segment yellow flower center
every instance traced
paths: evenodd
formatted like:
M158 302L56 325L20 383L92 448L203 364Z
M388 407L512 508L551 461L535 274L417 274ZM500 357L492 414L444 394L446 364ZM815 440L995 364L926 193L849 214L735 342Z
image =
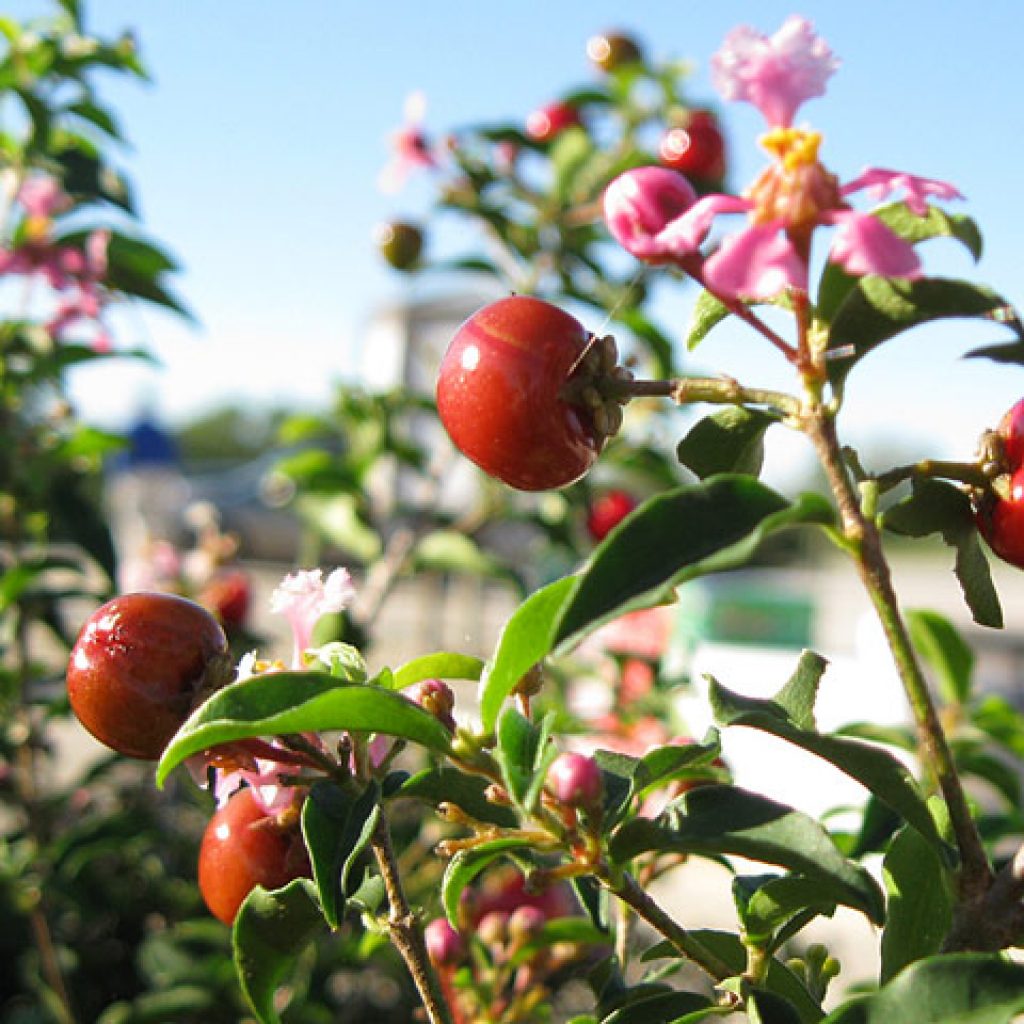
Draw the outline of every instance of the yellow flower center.
M803 129L779 127L762 135L759 140L762 146L782 164L785 170L792 171L818 163L818 152L822 139L821 133Z

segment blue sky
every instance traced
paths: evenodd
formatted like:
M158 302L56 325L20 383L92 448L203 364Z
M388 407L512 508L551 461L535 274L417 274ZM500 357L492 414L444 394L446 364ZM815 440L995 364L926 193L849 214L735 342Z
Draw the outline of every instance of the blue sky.
M861 3L809 2L800 7L771 0L710 4L592 0L586 3L342 2L338 0L95 0L87 6L94 27L107 31L135 28L154 85L107 83L134 147L124 161L137 183L146 225L185 265L177 287L200 318L195 330L146 309L122 320L122 343L147 345L163 361L160 370L130 367L80 375L74 391L83 414L112 426L122 423L146 395L168 419L180 420L224 400L313 404L323 401L337 380L353 375L360 334L376 307L423 289L380 264L371 241L373 224L392 215L415 216L425 210L429 191L417 181L395 198L377 193L374 180L388 154L387 139L409 91L422 88L429 100L427 127L438 132L472 121L521 118L556 92L595 77L584 55L585 40L596 31L619 26L637 35L655 55L693 58L692 100L714 101L706 63L730 27L744 21L771 33L790 12L809 16L843 62L826 97L807 104L799 118L824 132L823 160L844 179L872 163L954 181L968 199L957 207L979 220L987 249L979 268L953 243L932 242L923 250L927 269L987 282L1017 304L1024 305L1020 247L1024 232L1021 180L1024 62L1020 57L1021 9L1014 0ZM961 351L1001 336L995 327L966 323L914 332L857 370L850 383L869 397L851 398L850 427L869 439L883 430L929 446L922 454L971 454L977 434L1024 392L1024 369L958 360ZM750 384L785 384L775 357L741 329L721 328L699 353L704 366L727 370ZM761 120L751 108L728 106L722 112L731 145L733 187L741 187L763 164L755 142ZM6 12L16 17L48 10L42 0L8 0ZM666 309L683 325L692 289Z

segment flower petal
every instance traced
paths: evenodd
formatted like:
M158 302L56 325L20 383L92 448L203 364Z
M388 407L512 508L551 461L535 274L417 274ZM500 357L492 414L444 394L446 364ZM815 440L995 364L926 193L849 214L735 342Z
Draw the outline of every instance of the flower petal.
M659 233L670 223L691 207L697 200L696 192L684 175L666 168L649 166L627 171L612 181L606 189L603 198L603 210L606 223L612 235L626 250L639 259L664 262L668 251L656 240Z
M705 263L705 279L710 288L724 295L754 299L770 299L788 287L807 288L807 268L777 222L752 226L737 234L724 239L720 247Z
M325 614L342 611L354 598L355 590L347 570L340 568L334 570L324 582L321 569L301 571L287 575L272 593L270 603L271 611L286 616L292 629L295 647L293 660L295 668L302 668L302 655L310 644L314 627L319 619Z
M882 168L868 167L857 178L843 185L840 191L843 196L865 189L876 200L882 199L897 189L903 189L908 208L916 215L923 216L927 213L927 197L932 196L946 201L965 198L952 184L935 179L925 178L903 172Z
M829 258L853 275L877 274L888 277L915 279L921 276L920 261L912 245L898 236L874 215L850 211L832 213L831 220L837 227Z
M711 194L700 199L684 213L668 224L656 237L655 242L661 251L680 256L695 252L706 238L715 217L719 214L745 212L751 209L753 204L748 200L739 197L721 194Z

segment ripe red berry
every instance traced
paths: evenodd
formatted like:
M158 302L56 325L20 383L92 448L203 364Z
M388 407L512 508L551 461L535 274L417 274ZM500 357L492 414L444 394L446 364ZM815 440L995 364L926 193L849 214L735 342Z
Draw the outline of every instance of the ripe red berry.
M233 923L241 904L257 884L271 890L279 888L296 878L310 875L310 869L307 855L297 823L282 824L264 811L255 800L251 789L245 788L235 793L222 808L218 809L207 825L199 852L198 878L201 895L212 914L227 925Z
M421 230L414 225L402 222L393 221L378 225L374 230L374 238L381 254L387 263L396 270L404 271L412 269L417 263L422 252L424 238Z
M725 174L725 144L715 116L711 111L694 111L685 127L674 128L665 133L659 147L659 156L664 165L700 181L716 181Z
M619 32L607 32L595 36L588 40L586 47L587 56L603 72L612 72L626 65L641 62L643 54L639 45L632 37Z
M631 512L636 508L637 502L628 492L617 489L606 493L595 500L588 511L586 523L588 532L594 541L600 541Z
M251 586L246 572L236 569L219 572L203 589L199 595L199 603L213 612L225 627L238 629L244 625L251 603Z
M1019 568L1024 568L1024 467L1018 467L1009 478L1009 496L1005 497L995 491L990 491L981 501L977 510L976 519L979 531L995 554L1004 561Z
M1009 409L1004 415L998 427L998 433L1002 437L1004 448L1004 453L1009 471L1014 472L1024 464L1024 398Z
M210 612L185 598L163 593L134 593L108 601L87 620L70 655L67 677L68 694L72 710L88 731L114 751L141 759L156 759L202 696L224 684L233 672L225 632Z
M555 102L546 105L532 112L526 119L526 132L534 141L547 142L552 140L568 128L581 123L578 110L571 105L563 102Z
M455 445L486 472L519 489L532 491L563 487L581 477L597 458L605 437L596 427L591 409L564 399L562 390L587 347L590 336L574 318L557 307L532 297L513 296L491 304L470 317L457 331L440 365L437 389L438 414Z

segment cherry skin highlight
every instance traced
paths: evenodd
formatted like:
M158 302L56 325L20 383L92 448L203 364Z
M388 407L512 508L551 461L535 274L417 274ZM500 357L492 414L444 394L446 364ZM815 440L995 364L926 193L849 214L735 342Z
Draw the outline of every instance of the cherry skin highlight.
M491 304L470 317L457 331L442 361L437 384L438 412L455 447L489 474L520 490L535 491L564 487L584 475L598 457L604 439L594 426L591 410L563 399L562 389L589 343L589 333L571 316L555 306L532 297L512 296Z
M1003 441L1005 458L1010 472L1016 472L1024 463L1024 398L1010 408L1004 415L998 427L998 432Z
M198 878L201 894L210 912L225 924L232 924L242 903L257 884L268 890L278 889L298 877L308 877L310 870L308 859L297 825L282 825L264 811L255 800L251 789L245 787L236 793L212 817L204 833L199 853Z
M99 608L85 623L70 655L67 677L68 696L72 709L84 727L102 743L121 754L142 759L158 759L199 698L229 680L232 670L226 635L214 616L202 606L177 596L163 593L137 593L119 596Z

